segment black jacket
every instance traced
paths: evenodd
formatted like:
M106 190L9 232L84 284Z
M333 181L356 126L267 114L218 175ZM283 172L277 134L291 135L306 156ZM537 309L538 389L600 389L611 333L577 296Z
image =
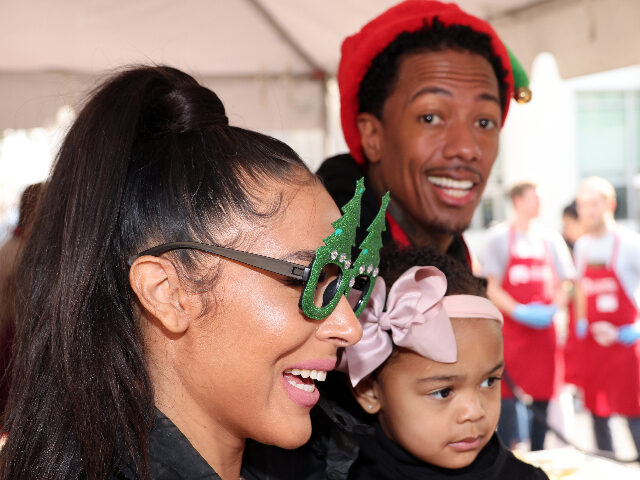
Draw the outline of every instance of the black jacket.
M365 170L348 154L342 154L326 159L316 173L323 181L325 186L337 205L341 207L349 201L354 195L356 181L364 176L365 183L365 191L362 198L361 209L361 227L358 231L356 238L356 245L360 245L367 233L365 229L370 225L380 208L380 199L383 192L376 192L371 185ZM468 251L462 235L454 235L453 241L446 254L456 259L469 266ZM389 244L392 240L390 229L387 221L387 228L382 234L383 245Z
M221 480L221 478L198 452L194 448L178 428L163 413L156 409L154 424L150 434L149 451L150 475L153 480ZM136 480L140 477L128 465L123 465L118 473L111 476L111 480Z
M357 461L350 469L348 480L446 480L450 479L461 480L548 480L547 475L540 469L519 460L503 445L495 433L492 438L479 454L472 464L460 469L448 469L437 467L427 464L413 456L386 436L378 424L374 437L360 437L360 454Z

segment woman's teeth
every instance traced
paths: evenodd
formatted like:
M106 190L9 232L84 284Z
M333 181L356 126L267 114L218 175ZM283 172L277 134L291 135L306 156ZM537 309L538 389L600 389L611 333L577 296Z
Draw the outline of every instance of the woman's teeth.
M322 381L326 380L326 371L317 370L295 369L289 369L283 373L301 377L305 379L309 378L313 380ZM289 378L287 379L288 383L301 390L311 393L315 390L315 383L299 383L294 380Z
M289 369L283 373L287 373L304 378L310 378L314 380L325 381L327 373L326 371L318 370L294 369Z

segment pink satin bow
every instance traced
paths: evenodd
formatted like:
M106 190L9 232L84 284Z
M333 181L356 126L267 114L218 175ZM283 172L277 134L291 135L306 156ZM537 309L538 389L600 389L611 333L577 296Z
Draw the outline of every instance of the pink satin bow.
M428 266L418 266L411 268L402 274L391 288L385 305L385 284L382 278L377 279L369 303L360 318L363 329L363 335L360 341L345 349L339 369L348 372L353 386L373 371L387 359L392 352L393 344L410 349L423 356L439 362L450 363L457 361L457 346L450 319L441 302L446 292L447 280L443 273L437 268ZM391 331L391 338L387 332Z

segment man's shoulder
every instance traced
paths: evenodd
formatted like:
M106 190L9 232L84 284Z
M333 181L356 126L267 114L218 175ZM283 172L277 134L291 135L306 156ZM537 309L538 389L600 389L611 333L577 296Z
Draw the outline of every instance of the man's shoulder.
M618 225L615 231L618 236L621 240L621 241L626 242L634 246L640 247L640 234L637 232L629 228L622 225Z
M510 226L508 222L502 222L492 226L487 229L486 234L486 242L488 243L505 238L507 238L510 230Z
M319 168L316 173L322 180L329 193L336 199L336 196L348 195L347 201L353 194L356 181L365 175L365 171L360 165L356 163L352 156L348 154L340 154L329 158L324 161Z

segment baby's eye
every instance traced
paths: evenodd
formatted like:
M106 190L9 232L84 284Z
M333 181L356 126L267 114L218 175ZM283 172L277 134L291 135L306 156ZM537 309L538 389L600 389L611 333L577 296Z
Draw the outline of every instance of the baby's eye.
M497 127L497 123L495 121L488 118L481 118L476 122L478 126L482 129L488 130L493 129Z
M422 123L425 123L431 125L436 125L442 123L442 119L439 115L431 113L423 115L422 114L419 118Z
M502 377L490 377L486 379L481 383L481 387L486 388L490 388L494 386L496 382L500 381Z
M450 396L453 390L449 387L442 389L435 392L430 393L429 396L430 396L437 399L445 399Z

